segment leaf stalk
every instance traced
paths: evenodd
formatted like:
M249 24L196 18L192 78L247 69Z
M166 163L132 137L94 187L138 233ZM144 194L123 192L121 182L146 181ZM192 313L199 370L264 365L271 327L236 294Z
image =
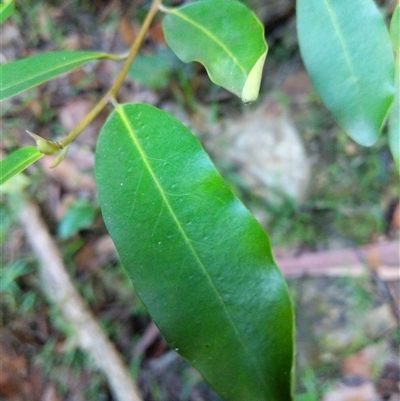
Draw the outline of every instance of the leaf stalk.
M141 46L146 35L155 16L161 5L162 0L153 0L151 7L143 23L136 39L133 43L130 49L127 57L121 70L116 79L111 87L90 112L86 116L64 139L59 142L62 147L65 147L78 137L82 132L99 114L106 106L108 103L112 103L111 99L115 98L124 81L135 58Z

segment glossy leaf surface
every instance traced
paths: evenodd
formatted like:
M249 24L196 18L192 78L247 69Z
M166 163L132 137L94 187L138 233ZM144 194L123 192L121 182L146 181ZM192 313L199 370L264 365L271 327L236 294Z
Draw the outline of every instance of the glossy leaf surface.
M4 100L56 77L72 70L92 60L102 58L113 57L107 54L95 52L83 51L56 51L58 52L45 53L32 56L2 65L0 66L1 70L0 79L0 100Z
M17 174L21 172L45 155L38 151L36 147L26 147L17 150L10 154L5 159L0 162L0 185L1 185L8 180Z
M337 122L352 139L362 145L369 146L376 142L393 99L394 87L394 58L389 35L384 22L373 0L297 0L297 25L300 48L304 62L315 88L328 108L333 114Z
M267 51L263 26L253 13L244 5L236 1L216 0L204 0L173 9L167 9L168 13L163 22L163 29L167 43L182 61L186 62L197 61L204 65L212 81L230 91L241 98L243 102L249 102L257 99L260 86L263 67Z
M14 11L15 7L14 0L2 0L2 1L0 4L0 24L4 22Z
M397 53L400 51L400 6L399 3L396 7L391 19L390 28L390 35L393 47Z
M400 7L398 4L393 14L390 26L390 35L392 40L392 44L396 54L395 98L391 110L389 118L389 146L397 167L397 171L400 173Z
M392 155L397 167L397 171L398 171L400 175L400 72L400 68L398 65L396 76L396 90L395 99L390 113L389 120L389 145Z
M218 173L197 139L175 118L151 106L139 104L133 105L127 104L116 108L105 124L100 134L96 154L95 170L100 202L105 222L119 253L122 262L128 272L139 295L169 344L197 368L222 397L229 401L289 401L293 352L293 312L285 281L273 258L269 239L257 221L232 193Z

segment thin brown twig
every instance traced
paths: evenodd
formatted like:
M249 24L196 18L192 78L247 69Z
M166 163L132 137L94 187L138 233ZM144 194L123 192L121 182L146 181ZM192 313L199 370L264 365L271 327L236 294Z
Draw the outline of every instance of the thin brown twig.
M96 105L85 117L64 139L59 142L62 148L64 148L69 145L72 141L78 137L81 133L97 116L106 106L110 101L110 99L115 98L129 71L130 67L136 56L140 48L154 18L161 4L161 0L153 0L151 7L143 23L136 39L130 49L126 60L121 70L112 86Z
M89 309L84 300L76 290L68 274L59 251L50 234L46 225L40 215L39 208L29 200L21 205L18 216L29 242L40 263L40 271L42 287L49 297L57 306L75 333L79 346L89 354L98 368L102 370L108 381L111 390L116 400L121 401L142 401L140 394L129 374L128 370L114 346L109 340Z

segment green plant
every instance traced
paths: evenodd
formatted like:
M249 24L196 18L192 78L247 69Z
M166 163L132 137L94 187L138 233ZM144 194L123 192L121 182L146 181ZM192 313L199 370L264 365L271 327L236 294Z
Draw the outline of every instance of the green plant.
M127 56L118 56L97 52L79 51L69 52L63 51L37 55L3 65L0 81L0 99L4 100L93 60L106 58L125 61L116 81L82 122L60 142L51 142L31 133L38 146L17 150L1 162L1 184L45 155L58 153L61 161L69 145L109 103L114 108L102 129L97 143L95 173L99 191L100 204L106 225L139 295L169 344L197 368L211 385L227 400L265 400L286 401L292 399L293 354L293 311L286 284L275 262L268 237L252 215L231 192L218 173L197 139L179 121L162 111L146 104L118 104L117 95L155 15L159 9L166 14L163 23L164 34L171 49L183 62L198 61L204 64L212 81L238 96L246 103L257 99L267 48L262 25L248 8L235 0L202 0L177 8L167 8L158 0L154 0L141 29ZM388 32L373 0L354 0L349 13L347 1L297 0L299 42L303 59L319 94L342 128L358 143L369 146L377 140L393 100L395 65ZM395 108L391 115L389 132L395 160L400 163L395 144L398 131L398 114ZM398 28L399 12L397 7L391 29L393 38ZM166 79L161 70L161 86Z
M35 302L36 295L32 292L24 293L17 283L17 279L32 272L32 271L24 260L18 260L10 266L0 266L0 293L2 302L7 305L14 308L18 305L16 300L17 296L21 299L22 294L22 303L18 306L22 313L32 308Z
M320 399L320 395L316 385L317 379L315 373L312 368L309 367L305 369L304 376L302 379L302 385L306 391L296 396L296 401L316 401Z
M4 0L0 5L0 23L2 23L4 21L13 13L14 9L14 0Z

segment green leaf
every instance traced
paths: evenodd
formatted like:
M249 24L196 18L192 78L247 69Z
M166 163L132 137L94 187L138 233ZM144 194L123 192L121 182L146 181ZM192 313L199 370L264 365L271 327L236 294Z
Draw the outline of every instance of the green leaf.
M91 226L94 220L96 215L96 211L93 205L86 201L82 200L76 200L71 206L66 213L60 224L58 228L58 235L64 239L69 238L81 230L87 228Z
M11 296L11 294L16 291L19 287L17 281L19 278L32 272L32 270L28 265L23 259L19 259L5 266L3 264L0 268L0 294L3 294L9 292Z
M57 142L47 140L43 138L38 135L27 130L26 129L27 134L32 137L35 141L37 145L37 149L42 153L46 155L53 155L61 151L63 148L61 144Z
M389 118L389 146L399 174L400 174L400 55L398 52L396 62L395 97L390 113Z
M1 4L0 5L0 24L4 22L14 11L15 7L14 0L2 0Z
M399 174L400 174L400 5L397 5L392 17L390 25L390 34L393 47L396 53L395 90L395 97L389 117L389 146Z
M269 239L260 225L226 185L195 136L173 117L151 106L139 104L116 107L101 131L96 152L95 173L98 186L100 203L106 225L137 291L153 319L170 345L198 369L219 394L229 401L291 401L291 374L293 358L293 311L285 281L273 258Z
M399 174L400 174L400 131L399 114L400 110L399 93L397 93L396 96L391 113L389 121L389 146Z
M144 55L140 55L136 57L132 66L130 69L129 73L132 78L144 86L155 89L164 89L169 83L172 75L176 69L180 62L172 51L166 47L153 54Z
M393 47L397 53L398 52L400 51L400 5L398 4L395 9L391 19L390 28L390 35Z
M2 65L0 67L1 71L0 78L0 101L4 100L24 91L50 80L62 74L70 71L92 60L102 58L115 58L115 57L105 53L92 52L88 51L56 51L58 52L45 53L32 56Z
M182 61L186 62L197 61L204 65L211 80L215 83L225 88L241 98L243 102L250 102L257 99L260 86L263 67L268 49L264 36L264 27L253 13L244 5L236 1L216 0L204 0L177 8L169 9L162 7L162 10L168 13L163 22L163 29L167 43Z
M27 147L16 150L5 158L5 159L0 162L0 185L2 185L8 180L17 174L21 172L38 160L44 155L35 147Z
M297 25L301 55L316 90L339 124L350 137L361 145L370 146L376 142L393 99L394 88L394 58L389 35L382 17L373 0L297 0Z

